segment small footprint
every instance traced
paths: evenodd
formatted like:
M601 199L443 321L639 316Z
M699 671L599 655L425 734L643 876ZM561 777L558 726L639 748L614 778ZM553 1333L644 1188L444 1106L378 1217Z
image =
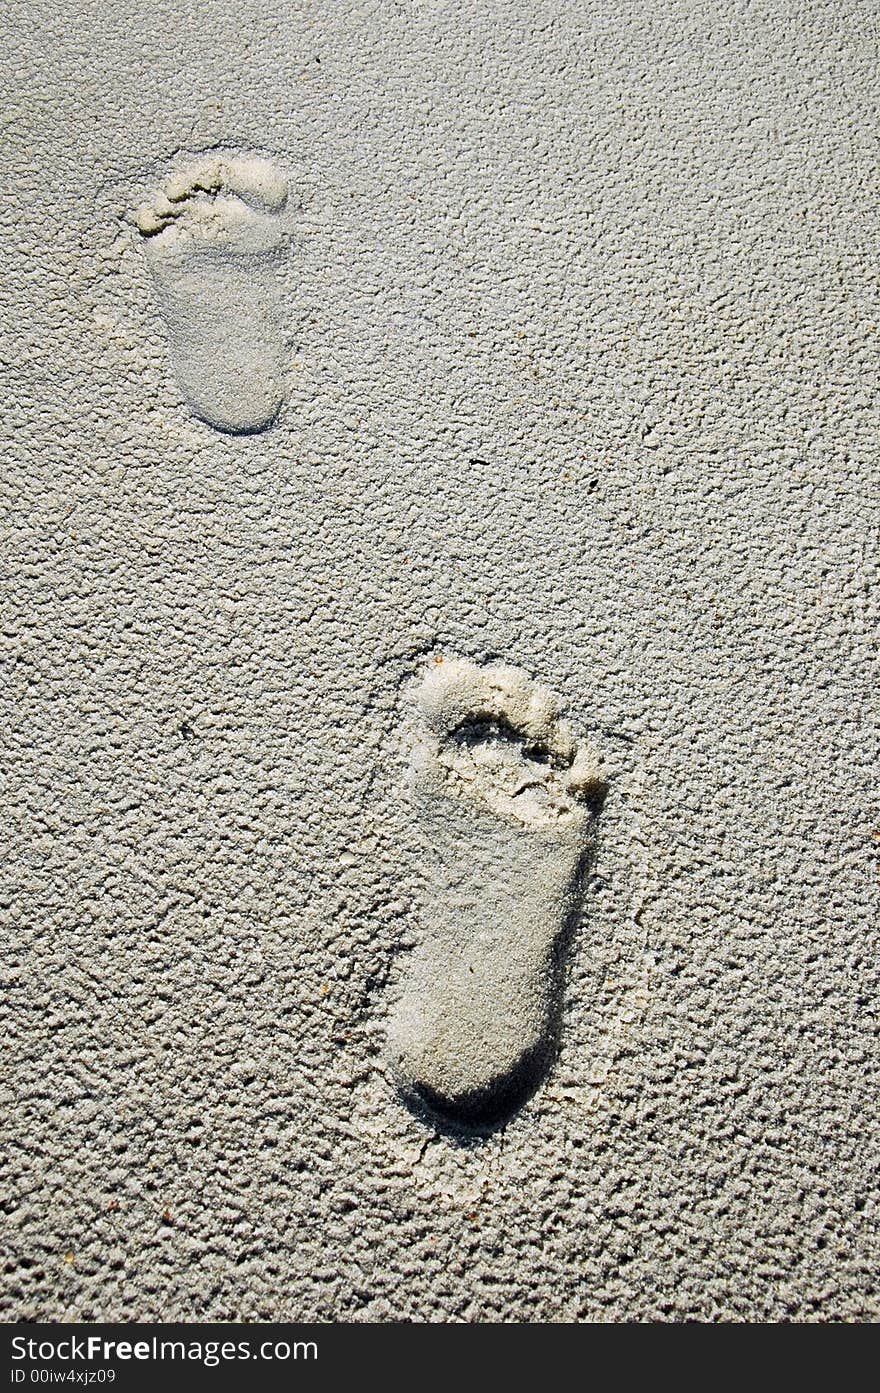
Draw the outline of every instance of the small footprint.
M215 152L201 157L169 176L159 194L139 208L135 220L144 244L168 334L172 366L186 400L194 414L220 431L243 434L261 431L271 424L283 403L284 349L277 281L277 259L286 238L282 213L288 200L288 181L269 158Z
M418 720L410 768L410 797L428 850L427 887L419 943L408 959L402 993L389 1024L389 1060L400 1090L409 1102L460 1124L490 1128L507 1118L538 1085L551 1060L559 1022L562 944L579 906L583 872L605 787L594 755L574 739L551 693L517 668L453 659L430 667L417 693Z

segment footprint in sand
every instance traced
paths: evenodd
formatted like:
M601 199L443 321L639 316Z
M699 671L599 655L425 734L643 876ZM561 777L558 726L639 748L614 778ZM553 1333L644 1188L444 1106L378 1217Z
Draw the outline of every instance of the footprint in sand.
M277 260L286 239L282 214L288 199L288 181L269 158L217 152L194 160L168 178L159 194L139 208L136 217L167 328L172 365L182 391L193 413L220 431L253 434L271 425L283 402L284 348L277 283Z
M580 903L582 880L605 787L594 754L576 742L550 692L516 668L457 659L433 665L417 692L418 723L410 768L410 794L427 848L427 887L419 942L407 962L402 994L389 1022L389 1060L400 1090L410 1102L457 1123L493 1127L510 1115L537 1086L552 1058L559 1025L562 948Z

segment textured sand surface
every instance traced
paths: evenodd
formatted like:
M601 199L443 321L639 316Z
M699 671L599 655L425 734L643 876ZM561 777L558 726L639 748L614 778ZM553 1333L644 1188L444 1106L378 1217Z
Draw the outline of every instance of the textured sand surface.
M2 1314L7 1318L860 1319L877 1316L877 811L878 237L877 7L853 0L824 3L400 3L6 0L0 286L4 395L2 664ZM426 894L423 848L406 797L405 694L424 666L443 654L516 665L563 698L573 728L596 747L611 780L565 983L560 1055L547 1081L505 1128L473 1140L438 1131L404 1108L387 1071L384 1040ZM168 329L135 215L177 167L212 149L276 159L290 181L285 254L273 264L286 371L278 417L257 435L222 434L191 412L169 355Z

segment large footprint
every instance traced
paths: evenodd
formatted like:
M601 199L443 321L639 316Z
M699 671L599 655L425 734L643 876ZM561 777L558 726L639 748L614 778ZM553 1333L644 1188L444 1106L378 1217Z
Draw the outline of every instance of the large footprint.
M457 659L436 664L427 673L416 695L419 718L411 762L410 791L428 850L427 890L419 943L409 957L402 992L389 1024L390 1062L399 1087L408 1100L455 1122L493 1127L516 1109L540 1081L551 1059L559 1019L560 947L579 905L583 869L604 787L594 756L574 740L551 693L516 668Z
M281 328L275 260L284 242L283 210L288 198L288 182L272 161L264 157L209 153L169 177L160 193L138 210L136 222L144 243L168 333L172 365L185 398L193 413L220 431L251 434L267 427L276 417L284 396L284 340Z

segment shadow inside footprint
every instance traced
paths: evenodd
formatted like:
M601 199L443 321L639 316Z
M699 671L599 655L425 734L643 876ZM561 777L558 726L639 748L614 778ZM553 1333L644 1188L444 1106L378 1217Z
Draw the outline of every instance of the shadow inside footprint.
M528 1101L547 1077L557 1056L560 1042L566 961L579 916L584 886L592 859L592 847L584 853L577 868L571 892L571 910L553 944L548 970L548 1006L543 1037L524 1050L513 1066L501 1074L488 1077L475 1088L451 1096L439 1093L426 1082L413 1082L401 1089L410 1107L437 1128L454 1138L470 1134L485 1135L507 1124Z

